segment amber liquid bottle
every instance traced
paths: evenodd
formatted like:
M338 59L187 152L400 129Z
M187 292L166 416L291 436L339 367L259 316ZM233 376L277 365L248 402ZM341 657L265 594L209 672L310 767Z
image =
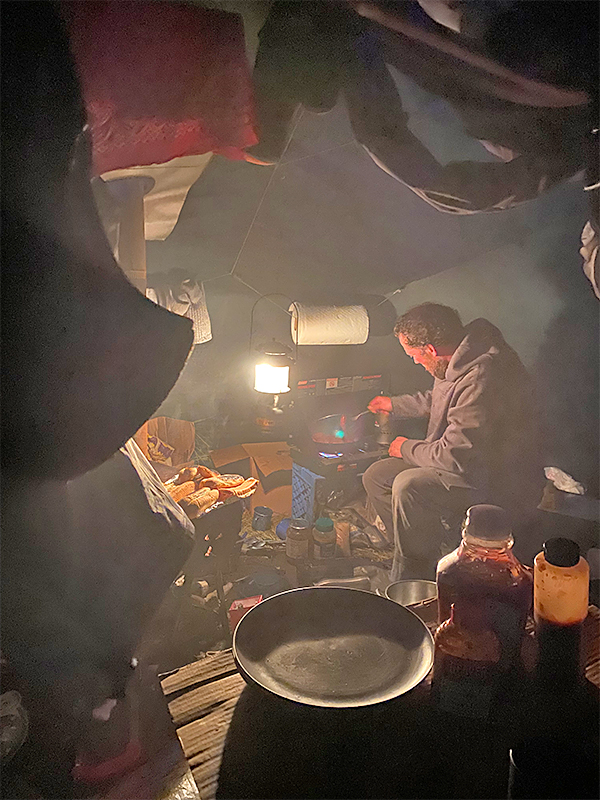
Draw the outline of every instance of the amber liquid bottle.
M450 618L441 624L435 634L434 670L432 684L432 695L441 710L460 716L485 719L489 717L500 691L502 673L500 668L501 650L499 639L488 627L484 608L470 604L462 604L452 604Z
M500 644L501 654L499 666L502 670L521 669L521 649L527 617L531 609L533 589L531 574L512 553L513 539L508 514L500 507L488 505L477 505L468 509L462 532L462 541L457 549L440 560L437 567L438 611L440 624L449 618L452 604L460 604L461 608L479 608L487 628L494 633Z

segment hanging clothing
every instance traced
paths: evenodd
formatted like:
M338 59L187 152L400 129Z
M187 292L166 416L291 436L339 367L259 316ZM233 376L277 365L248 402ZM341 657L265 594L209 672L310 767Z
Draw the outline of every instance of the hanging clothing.
M426 56L416 44L405 52L384 32L381 36L372 30L355 39L352 59L347 66L344 93L354 134L378 166L440 211L462 214L504 210L536 197L582 169L586 160L582 144L590 126L589 109L540 109L506 103L495 98L483 97L460 90L462 102L454 105L465 120L469 134L510 159L501 163L465 161L441 165L409 129L407 114L403 111L399 94L385 62L392 63L424 87L446 97L443 85L449 74L439 80L434 53ZM407 68L419 62L419 75Z
M340 4L310 0L275 0L266 21L259 34L259 43L253 71L260 143L248 151L251 155L270 163L276 162L280 158L287 143L296 111L301 107L319 113L332 109L337 102L342 80L342 61L346 40L346 30L349 20L359 27L363 23L352 10L344 9Z
M581 236L582 247L580 249L580 253L583 259L583 269L584 273L590 282L597 298L600 299L600 268L598 264L598 231L593 226L591 221L588 221L584 227Z
M172 312L188 318L192 321L194 334L194 345L209 342L212 338L211 322L209 316L203 283L199 283L182 270L174 269L167 273L156 273L148 276L148 287L145 294L149 299Z
M90 2L62 2L61 7L69 31L71 48L76 61L93 138L95 174L140 165L164 163L177 157L214 152L232 159L243 159L243 149L256 143L251 76L246 58L243 25L239 15L180 3L132 2Z

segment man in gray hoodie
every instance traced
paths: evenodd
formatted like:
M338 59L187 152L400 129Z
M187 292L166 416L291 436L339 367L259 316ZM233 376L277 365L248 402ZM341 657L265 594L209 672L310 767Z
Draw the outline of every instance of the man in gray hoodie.
M399 436L390 445L388 458L375 463L366 470L363 481L368 496L390 535L394 535L395 553L391 579L432 578L444 544L455 545L456 529L449 531L470 505L487 502L503 506L516 517L534 510L540 501L544 480L537 438L537 416L530 378L516 352L507 344L498 328L485 319L477 319L464 327L457 312L443 304L427 303L409 310L397 321L394 331L407 355L427 370L434 378L433 388L425 393L374 398L368 406L371 412L385 411L397 418L429 417L426 440L417 440Z

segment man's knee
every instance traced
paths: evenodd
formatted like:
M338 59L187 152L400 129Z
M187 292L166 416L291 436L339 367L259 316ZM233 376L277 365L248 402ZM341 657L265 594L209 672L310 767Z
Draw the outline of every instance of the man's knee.
M370 465L365 471L362 477L362 483L368 495L381 491L384 487L385 483L384 479L388 474L388 468L384 461L377 461Z
M405 470L397 475L392 484L392 495L397 501L401 501L405 499L414 497L417 493L422 482L424 469L418 467Z

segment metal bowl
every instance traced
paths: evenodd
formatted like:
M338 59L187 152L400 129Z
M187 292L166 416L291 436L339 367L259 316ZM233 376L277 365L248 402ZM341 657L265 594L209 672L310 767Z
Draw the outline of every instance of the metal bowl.
M437 598L437 587L435 582L423 580L405 580L391 583L385 590L384 596L402 606L409 606L427 600Z
M433 639L425 624L411 611L376 594L354 589L325 586L296 589L273 596L251 609L241 620L235 630L233 645L234 657L242 675L250 684L257 684L273 694L302 704L324 707L353 707L373 705L408 692L425 678L433 663Z

